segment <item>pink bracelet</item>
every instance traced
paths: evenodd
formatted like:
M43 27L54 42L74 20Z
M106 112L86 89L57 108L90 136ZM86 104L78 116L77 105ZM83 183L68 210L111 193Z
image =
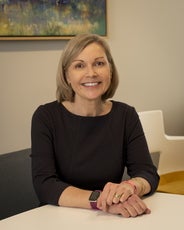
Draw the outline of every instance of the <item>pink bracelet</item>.
M126 183L132 186L134 190L134 193L136 193L137 188L133 181L129 180L125 180L127 181L123 181L123 183Z

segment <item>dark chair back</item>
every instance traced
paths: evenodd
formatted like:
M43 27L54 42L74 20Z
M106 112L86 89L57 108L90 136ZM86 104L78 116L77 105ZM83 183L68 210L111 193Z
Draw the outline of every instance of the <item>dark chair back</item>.
M31 149L26 149L24 150L18 151L10 153L0 155L0 220L20 213L34 208L38 207L39 203L36 195L34 191L32 183L31 168L31 161L30 157Z

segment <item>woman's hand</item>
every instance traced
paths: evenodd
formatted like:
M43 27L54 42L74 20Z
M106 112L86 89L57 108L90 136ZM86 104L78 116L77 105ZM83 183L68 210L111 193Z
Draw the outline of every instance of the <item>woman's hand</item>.
M134 217L139 215L151 213L150 212L146 205L140 197L136 194L135 193L135 187L129 183L123 182L119 184L108 182L105 186L99 198L98 199L97 207L102 211L114 214L119 214L125 217Z
M133 194L125 201L123 203L113 204L107 208L106 212L113 214L119 214L126 218L131 217L135 217L144 214L149 214L151 212L150 209L148 209L146 205L141 199L138 195L134 194Z
M124 182L123 182L119 184L108 182L104 187L103 191L102 191L100 196L98 200L98 205L97 203L98 208L104 211L107 211L107 208L113 204L117 204L121 202L122 203L127 200L130 196L134 194L135 190L133 186Z

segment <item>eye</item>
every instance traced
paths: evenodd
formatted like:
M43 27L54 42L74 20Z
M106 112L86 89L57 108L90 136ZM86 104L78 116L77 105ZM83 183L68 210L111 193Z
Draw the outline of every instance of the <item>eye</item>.
M81 69L85 67L86 66L82 63L78 63L73 67L76 69Z
M95 66L104 66L105 64L105 62L103 61L96 61L95 64Z

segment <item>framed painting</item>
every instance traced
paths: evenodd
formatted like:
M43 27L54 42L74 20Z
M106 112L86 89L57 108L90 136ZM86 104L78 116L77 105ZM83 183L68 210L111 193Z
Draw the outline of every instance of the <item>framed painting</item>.
M69 39L77 34L82 33L94 33L98 34L102 36L107 36L107 4L106 0L0 0L0 40L46 40L65 39Z

